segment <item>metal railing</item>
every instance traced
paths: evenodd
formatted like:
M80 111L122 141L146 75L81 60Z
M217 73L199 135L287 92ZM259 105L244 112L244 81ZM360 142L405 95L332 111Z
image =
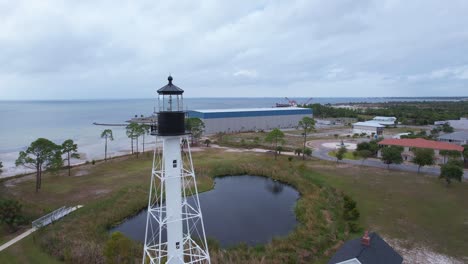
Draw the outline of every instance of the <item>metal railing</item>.
M64 206L52 212L37 219L32 222L32 227L35 228L40 228L50 224L59 219L63 217L72 211L73 209L72 207L68 207Z

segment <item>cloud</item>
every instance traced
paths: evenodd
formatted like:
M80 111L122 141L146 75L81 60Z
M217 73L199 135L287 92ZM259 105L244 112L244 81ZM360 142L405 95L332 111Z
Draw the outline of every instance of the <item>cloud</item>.
M257 77L258 74L257 71L253 70L238 70L240 71L236 71L233 75L238 77L242 77L253 78Z
M190 1L124 1L117 4L113 1L0 1L0 99L146 98L154 96L154 90L164 85L169 71L174 77L174 82L185 89L187 96L368 96L466 95L468 40L468 2L462 0L446 1L350 0L338 1L299 0L283 1L237 1L221 2L212 0Z
M444 79L448 80L451 79L468 80L468 65L461 65L463 66L449 67L435 70L428 73L408 76L408 79L414 81L427 80Z

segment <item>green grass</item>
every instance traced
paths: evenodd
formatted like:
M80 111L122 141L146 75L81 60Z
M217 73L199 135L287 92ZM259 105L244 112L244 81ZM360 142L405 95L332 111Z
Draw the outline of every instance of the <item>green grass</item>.
M34 252L39 249L67 262L77 262L90 263L103 261L103 248L108 238L108 229L146 206L152 158L146 157L140 159L128 158L74 168L73 174L86 172L86 175L75 177L64 176L65 172L58 175L44 175L43 188L39 193L30 192L34 189L34 179L18 183L12 187L0 187L2 196L14 197L22 202L27 213L38 216L63 205L85 204L85 207L62 219L56 223L41 230L33 244L19 243L17 252ZM301 224L286 238L276 239L261 249L239 246L225 252L214 250L210 252L215 263L223 263L226 257L236 263L246 260L256 262L266 257L268 263L281 263L296 262L301 259L315 259L330 247L347 237L345 230L345 222L342 218L341 195L332 188L324 186L319 188L315 182L302 176L304 166L301 160L290 162L283 155L275 162L270 155L230 153L221 154L220 150L213 149L200 153L194 153L194 161L196 169L199 191L207 190L213 186L213 177L219 175L240 175L247 174L268 176L290 184L296 187L302 195L296 206L297 216ZM328 223L323 215L326 210L333 221ZM140 258L141 249L135 257L136 260Z
M361 214L361 226L377 231L386 237L403 240L408 247L417 246L426 246L437 252L461 258L467 256L466 248L468 229L466 222L468 218L468 208L465 203L468 198L468 187L466 183L456 183L447 188L444 183L433 177L411 173L381 170L365 167L348 167L344 169L338 169L340 174L336 173L337 169L329 168L321 172L328 176L322 179L327 183L346 192L356 200Z
M6 249L0 253L0 263L9 264L39 263L44 263L51 264L60 263L59 261L43 251L34 241L34 235L30 235L22 240Z
M349 151L345 153L343 158L345 159L354 160L359 160L359 158L354 156L352 152ZM328 154L329 156L337 158L336 157L336 151L330 151Z
M466 256L468 209L466 205L468 198L468 184L455 182L448 189L443 182L433 177L411 173L355 166L312 159L304 161L295 157L290 163L285 156L280 156L276 162L272 155L255 153L230 153L215 149L209 149L203 152L192 153L200 191L211 189L213 182L212 177L218 175L238 175L246 173L268 176L292 184L302 193L296 207L296 214L301 223L289 236L260 247L250 248L240 246L223 252L213 251L211 256L220 263L228 263L225 259L258 262L265 256L267 263L325 262L334 251L331 247L358 234L346 234L341 214L340 192L344 192L356 200L361 214L360 223L362 227L378 232L386 238L401 239L408 246L426 246L437 252L460 258ZM124 158L73 168L72 174L87 172L84 176L68 177L64 171L59 175L46 175L43 180L43 188L38 194L34 194L34 180L27 180L10 187L0 186L0 197L14 198L23 203L25 212L32 217L38 216L64 205L85 204L83 208L35 234L35 240L29 238L0 253L0 263L53 263L54 259L47 254L51 254L69 262L76 262L77 257L70 247L86 251L88 257L80 257L82 262L93 263L95 259L102 259L102 248L108 236L107 229L146 206L148 186L152 160L147 155L139 159ZM332 223L328 223L323 212L330 212ZM0 233L1 239L5 240L6 233Z

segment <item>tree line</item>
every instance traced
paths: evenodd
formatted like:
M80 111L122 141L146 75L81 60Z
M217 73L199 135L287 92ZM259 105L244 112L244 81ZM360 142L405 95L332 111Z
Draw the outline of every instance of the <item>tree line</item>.
M464 151L461 153L457 151L446 151L442 150L438 153L444 158L444 161L440 168L440 178L445 180L448 186L452 180L461 181L464 173L463 168L468 159L468 145L464 145ZM414 148L412 151L414 156L411 162L418 165L418 173L420 173L420 169L425 166L430 166L435 164L436 157L433 149ZM382 161L389 169L391 164L399 164L403 163L403 159L402 155L404 148L400 146L390 146L381 148ZM371 141L358 143L353 155L362 159L363 162L370 157L376 156L380 148L378 144L378 140L373 140Z
M316 117L325 118L336 118L341 117L356 118L360 121L364 121L363 116L395 116L400 123L407 125L425 125L434 124L435 121L448 120L456 120L468 116L468 101L443 102L433 101L425 101L421 102L398 102L376 103L352 103L349 105L359 106L359 108L351 109L334 107L330 104L323 105L319 104L313 104L305 105L304 107L312 108Z
M64 162L67 162L68 174L70 177L70 158L80 158L78 153L77 146L71 139L66 140L60 145L56 144L48 139L43 138L39 138L32 142L25 151L20 151L19 156L15 162L15 166L23 166L35 170L36 174L36 193L41 188L43 172L48 170L55 171L63 167Z
M20 151L18 157L15 162L15 166L22 166L34 170L36 175L36 192L40 191L42 184L42 176L45 171L50 171L55 172L62 168L65 163L68 170L68 176L71 176L71 158L79 159L78 146L72 139L67 139L61 144L57 144L46 138L38 138L29 145L25 151ZM131 155L136 154L138 159L139 153L139 139L142 138L142 152L145 152L145 135L150 134L150 126L146 124L130 123L126 128L126 134L131 142ZM186 128L191 132L192 142L197 142L201 136L204 128L203 122L197 118L188 118L186 121ZM109 141L114 141L113 131L110 129L106 129L101 132L100 136L104 141L104 161L108 160L108 147ZM3 164L0 160L0 173L2 172ZM210 142L205 142L208 146Z

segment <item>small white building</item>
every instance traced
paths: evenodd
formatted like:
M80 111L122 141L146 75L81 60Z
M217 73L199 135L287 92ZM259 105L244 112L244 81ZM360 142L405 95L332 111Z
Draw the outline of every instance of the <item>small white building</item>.
M395 126L397 118L395 117L375 116L371 121L374 122L378 123L384 126Z
M385 126L373 121L367 121L365 122L358 122L353 124L352 127L353 128L352 133L355 134L364 134L362 133L369 135L382 135Z

